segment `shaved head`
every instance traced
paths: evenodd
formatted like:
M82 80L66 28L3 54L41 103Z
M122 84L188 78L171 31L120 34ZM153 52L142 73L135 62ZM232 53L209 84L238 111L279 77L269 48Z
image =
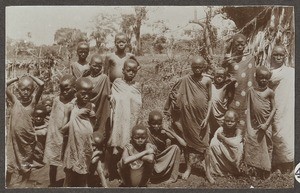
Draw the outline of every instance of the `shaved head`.
M233 41L237 41L239 39L243 39L245 42L247 40L246 36L245 36L242 34L236 34L232 37Z
M206 62L204 58L201 56L194 56L192 59L191 64L192 62L192 66L200 66L198 65L202 66L206 66Z
M76 80L74 76L72 75L71 75L67 74L69 75L65 75L60 79L59 83L62 84L71 83L69 84L73 85L75 84L75 80Z
M75 84L77 92L79 90L86 89L84 90L89 90L93 89L93 84L90 79L89 79L85 77L83 77L79 78L76 82L76 86Z
M18 83L18 87L24 86L28 87L32 87L33 89L34 83L33 81L29 76L25 76L20 78Z
M86 42L79 42L77 48L77 50L81 49L85 49L89 50L89 44Z
M158 111L156 110L152 111L149 113L149 119L148 117L149 122L158 120L162 120L163 118L162 114Z
M239 119L239 116L237 112L233 110L230 110L226 111L226 112L224 116L227 117L234 117L236 121L237 120Z

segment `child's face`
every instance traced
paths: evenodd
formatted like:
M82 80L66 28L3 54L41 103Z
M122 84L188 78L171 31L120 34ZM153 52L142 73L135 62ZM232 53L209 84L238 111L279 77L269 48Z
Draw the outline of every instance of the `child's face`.
M258 72L257 70L256 76L256 80L258 84L258 86L263 88L267 86L269 82L270 76L269 72L268 72L264 70L259 70Z
M138 146L142 146L145 145L147 139L147 135L146 131L141 129L137 129L133 134L132 139L134 144Z
M125 64L123 70L124 79L127 81L132 81L133 79L136 75L138 70L138 66L137 64L132 62L129 62Z
M83 45L81 45L77 50L77 54L79 58L79 59L84 60L86 59L89 53L89 48L87 46Z
M285 51L283 47L279 46L277 46L273 49L271 57L272 63L278 65L276 66L281 66L284 62L285 55Z
M224 70L216 70L214 78L214 79L215 84L219 85L217 84L222 84L225 80L226 79L226 75Z
M77 101L81 104L88 104L86 103L90 102L90 97L92 93L92 89L91 88L83 87L76 92Z
M246 45L246 41L242 38L240 37L236 39L233 43L233 48L234 48L236 52L241 53L244 51Z
M44 124L46 115L44 111L40 109L36 109L34 112L33 116L34 118L34 124L35 126L39 126Z
M64 81L60 83L60 94L63 98L68 99L73 97L74 95L74 86L72 86L71 81L67 80L68 81Z
M194 75L198 76L202 75L202 74L206 68L206 66L204 62L200 62L200 63L193 62L191 66L192 70Z
M234 114L235 113L227 113L226 115L225 113L224 122L224 126L223 124L224 129L229 130L235 129L237 125L237 119Z
M97 58L96 58L91 62L90 67L91 74L97 75L95 74L97 74L101 71L103 63L103 61L101 59Z
M125 49L127 44L126 37L123 35L119 36L117 36L115 40L115 45L118 50L123 50Z
M48 114L51 112L52 108L52 101L48 100L47 101L46 100L44 104Z
M152 118L151 116L148 122L150 130L158 131L161 130L162 126L162 118L158 116L154 115Z
M32 82L27 80L24 80L18 84L18 89L17 89L22 100L29 100L32 95L32 94L34 90Z

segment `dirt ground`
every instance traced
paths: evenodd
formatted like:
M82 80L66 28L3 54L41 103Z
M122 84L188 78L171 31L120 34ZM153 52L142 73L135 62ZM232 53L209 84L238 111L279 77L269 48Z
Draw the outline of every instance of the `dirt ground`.
M254 188L265 189L290 188L294 188L294 179L293 175L287 174L272 173L270 177L265 180L257 179L254 177L244 176L234 177L230 176L224 177L215 177L216 183L212 185L205 179L204 175L204 171L200 168L193 168L192 173L188 180L183 180L179 177L176 183L167 183L163 182L159 183L149 183L148 188L200 188L217 189L221 188L236 189L247 189ZM26 186L29 188L48 188L49 184L49 166L47 165L42 168L32 172L29 183ZM63 168L59 167L57 177L57 186L62 188L64 177ZM21 180L20 176L19 178L15 175L12 180L12 185L8 188L25 188L17 182ZM112 188L119 187L120 183L117 179L111 181L107 180L108 186ZM101 188L100 179L95 174L95 181L94 179L95 187ZM180 172L183 173L184 171L184 163L181 163L180 168Z

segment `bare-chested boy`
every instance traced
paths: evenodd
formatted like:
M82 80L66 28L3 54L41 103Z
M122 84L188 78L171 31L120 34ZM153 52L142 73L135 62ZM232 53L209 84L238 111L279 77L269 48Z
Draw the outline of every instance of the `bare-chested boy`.
M125 51L127 44L126 35L123 33L118 33L117 35L116 33L115 40L116 52L109 54L106 58L105 64L104 67L104 73L110 78L111 84L117 78L122 78L123 76L122 70L123 68L124 62L128 59L132 59L136 60L133 54L129 53L126 53Z
M77 79L83 75L83 74L89 70L89 65L87 60L86 59L89 53L89 45L85 42L80 42L77 47L77 49L78 61L74 63L71 64L71 74Z
M273 147L272 138L272 121L276 111L274 97L274 91L268 87L269 80L271 77L271 73L266 67L262 66L256 69L256 75L257 87L253 87L249 88L247 95L247 129L245 141L245 161L247 164L256 168L258 173L259 177L264 178L268 177L270 170L271 172L272 151Z
M152 173L154 162L154 148L152 144L147 142L148 136L147 128L141 125L137 125L132 128L132 132L131 139L130 143L126 144L123 151L122 158L118 164L118 171L121 177L122 181L122 186L129 187L143 187L147 186L147 183Z
M20 173L22 177L22 185L26 185L30 175L33 165L34 151L36 143L35 131L33 126L32 119L32 113L42 94L44 86L44 82L34 76L28 75L29 76L24 76L19 79L18 77L7 81L7 87L18 80L18 85L17 90L19 97L15 96L9 89L6 89L6 93L7 97L12 103L11 115L10 120L10 128L8 132L7 147L7 174L6 179L7 187L10 183L12 173L16 171ZM35 96L33 93L34 91L34 81L38 86Z

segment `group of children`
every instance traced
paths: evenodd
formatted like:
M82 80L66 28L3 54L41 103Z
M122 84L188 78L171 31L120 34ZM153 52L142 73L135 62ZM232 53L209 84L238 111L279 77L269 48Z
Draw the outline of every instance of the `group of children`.
M59 84L60 94L52 100L46 99L39 105L39 100L42 95L44 82L33 76L27 75L7 81L7 86L18 81L16 96L10 89L6 89L7 97L12 104L7 141L7 167L6 184L10 184L12 174L16 171L22 176L22 183L26 183L29 179L31 170L36 167L42 167L45 163L50 165L49 175L51 188L56 185L57 168L63 166L65 174L64 187L88 187L96 171L99 176L103 187L108 187L106 180L118 178L122 181L120 186L133 187L142 187L147 186L148 181L159 182L165 181L176 182L180 174L179 169L181 154L183 152L186 164L186 170L182 175L182 179L187 179L191 173L193 162L191 157L195 154L203 156L205 173L209 182L214 183L213 175L238 174L240 164L245 153L245 163L266 173L271 170L272 154L272 122L275 112L274 91L267 87L272 74L266 67L257 67L255 77L257 84L249 86L249 90L245 93L247 110L245 132L239 124L240 113L230 107L235 97L238 80L228 74L228 69L221 67L216 68L213 80L204 74L207 67L206 62L202 56L196 56L191 59L192 74L182 77L173 87L164 108L164 114L171 116L172 122L170 129L163 127L163 114L156 110L150 112L148 120L148 126L143 125L139 117L142 106L142 98L140 85L134 79L141 66L133 55L125 52L126 44L126 35L120 32L115 38L116 52L104 57L98 54L92 55L90 63L86 60L89 53L88 43L80 42L77 49L78 61L71 65L71 73L62 77ZM38 87L34 90L34 81Z

